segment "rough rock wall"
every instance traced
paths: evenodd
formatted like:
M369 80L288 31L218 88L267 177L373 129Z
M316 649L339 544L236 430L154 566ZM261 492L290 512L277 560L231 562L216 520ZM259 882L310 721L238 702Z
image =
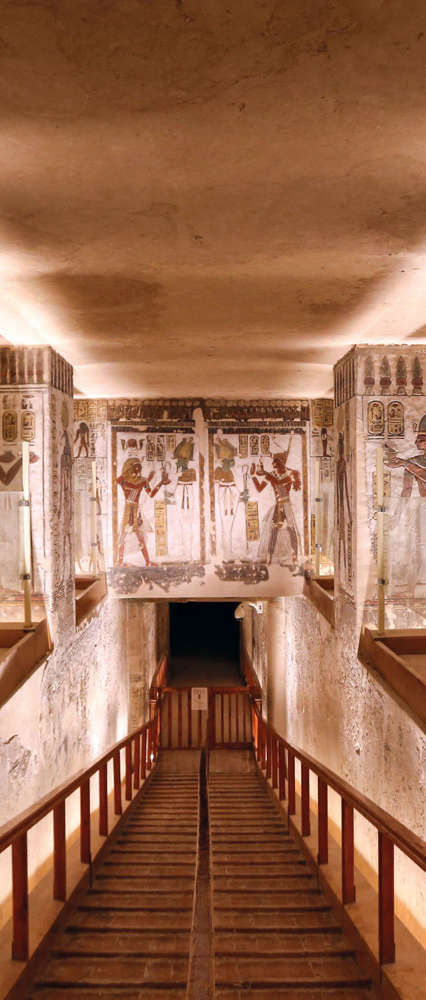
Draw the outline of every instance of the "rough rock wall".
M148 689L157 661L156 606L151 602L120 602L106 598L93 618L64 635L51 654L0 711L0 785L3 793L0 802L0 824L5 822L78 770L86 766L117 740L148 718Z
M332 628L316 608L305 598L294 597L264 602L264 617L253 616L254 639L252 649L255 669L266 688L269 719L279 733L336 772L420 836L425 837L425 803L426 743L423 731L385 687L358 661L355 611L345 602L340 605L336 630ZM419 869L397 852L396 884L400 915L420 937L420 926L425 920L426 896ZM356 846L370 870L376 871L377 841L375 830L357 816L356 823ZM330 795L330 816L339 823L338 798Z

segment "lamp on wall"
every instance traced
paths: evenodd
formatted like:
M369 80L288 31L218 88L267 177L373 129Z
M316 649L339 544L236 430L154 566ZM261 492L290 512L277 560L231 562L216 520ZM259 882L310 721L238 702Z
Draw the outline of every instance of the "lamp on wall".
M237 607L234 612L234 618L238 620L244 619L245 615L245 605L241 602ZM250 602L246 602L247 606L253 607L257 614L259 615L263 614L263 605L261 601L256 602L252 602L248 601Z

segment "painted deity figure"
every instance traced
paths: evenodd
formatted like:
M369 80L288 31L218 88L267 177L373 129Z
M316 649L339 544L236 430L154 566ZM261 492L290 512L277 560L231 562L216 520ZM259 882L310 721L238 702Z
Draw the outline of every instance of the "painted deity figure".
M214 473L214 481L217 486L217 501L221 528L222 550L223 560L228 561L232 559L232 531L234 520L235 506L238 490L233 471L237 449L227 438L218 437L215 443L216 455L221 464L216 467Z
M150 560L146 541L146 534L147 528L142 513L139 508L141 494L145 490L149 497L154 497L160 487L161 483L154 487L150 487L155 471L151 471L147 478L142 475L142 463L137 457L131 457L124 462L121 473L117 481L123 492L125 500L124 510L121 522L118 543L118 566L124 566L125 543L128 538L133 532L137 539L141 553L147 566L154 565Z
M63 446L60 462L60 482L59 505L59 514L63 519L63 558L65 567L66 549L68 548L70 563L70 573L72 567L71 534L73 519L72 504L73 506L72 484L73 462L71 443L68 432L69 418L68 406L64 400L61 410L61 418L63 430L62 438Z
M78 426L75 436L74 441L74 445L78 444L78 450L76 458L80 458L81 454L84 449L86 458L89 456L89 427L87 423L83 421L81 421Z
M181 549L185 562L191 561L192 557L194 505L194 488L196 481L196 470L189 467L189 462L193 460L194 448L194 442L184 437L177 445L174 450L173 455L176 462L177 479L174 491L174 496L177 510L181 541Z
M347 465L344 453L344 437L343 432L339 432L338 439L338 454L336 464L336 512L338 544L337 559L339 569L341 565L341 554L343 550L343 562L345 573L347 569L347 552L345 522L345 499L349 526L352 526L352 514L348 484L347 469Z
M296 470L290 469L287 464L288 451L275 453L272 462L272 471L266 471L261 463L256 469L254 462L249 470L254 486L259 494L269 485L273 489L274 502L263 519L257 560L269 563L277 562L281 565L290 565L297 570L300 548L297 527L290 499L291 490L299 491L301 487L300 473Z

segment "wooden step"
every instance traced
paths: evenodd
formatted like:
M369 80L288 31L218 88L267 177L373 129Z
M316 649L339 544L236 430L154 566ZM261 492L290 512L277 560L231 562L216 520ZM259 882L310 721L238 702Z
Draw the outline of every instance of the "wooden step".
M249 875L245 878L236 876L229 877L213 874L214 892L220 894L224 892L250 892L253 896L253 905L256 906L257 893L265 892L275 895L284 891L295 891L301 889L304 891L309 887L316 877L309 870L302 874L298 872L270 878L265 877L257 878Z
M66 989L70 985L79 985L82 989L105 986L117 989L123 986L146 986L171 985L182 989L186 987L188 967L188 958L164 957L133 958L128 956L124 959L116 956L102 957L79 956L78 958L67 957L51 958L47 963L37 985L52 985Z
M348 987L341 989L327 989L326 994L321 985L317 987L312 987L302 993L298 987L281 988L274 986L272 995L270 988L265 989L231 987L219 988L215 993L215 1000L377 1000L376 994L372 994L368 988Z
M228 956L248 954L255 957L279 955L283 957L314 957L320 955L354 955L354 949L342 933L325 932L321 929L318 933L310 933L302 928L297 934L270 932L241 933L233 931L217 933L215 937L215 955Z
M58 937L51 953L53 957L87 955L117 955L122 957L130 955L144 956L149 955L172 955L184 957L188 955L190 944L190 935L188 931L182 932L156 933L150 930L144 931L128 931L113 928L109 934L104 931L89 931L80 928L74 931L68 930Z
M371 979L363 974L352 957L342 957L338 956L322 957L279 958L271 956L264 958L233 956L232 958L216 956L215 966L216 988L232 985L241 988L256 986L262 988L296 987L300 989L315 986L322 989L334 988L371 986Z
M164 899L154 888L151 892L147 890L143 891L136 889L132 892L123 892L122 887L116 891L102 890L93 888L87 891L84 904L88 909L99 908L154 910L159 909L179 911L192 908L192 892L168 893L167 898L167 906Z
M131 931L138 932L143 930L179 933L190 930L192 919L192 911L171 911L160 909L158 911L137 909L133 907L126 910L120 910L116 908L107 908L81 907L73 913L68 926L69 931L84 929L95 932L102 931L124 932Z
M293 907L286 910L281 910L273 912L228 911L222 910L214 912L213 920L216 933L231 930L244 932L253 930L257 932L262 931L293 933L297 934L302 933L322 932L325 928L340 931L340 925L334 917L330 908L325 908L321 910L303 909L299 911Z
M121 987L117 990L114 986L103 985L100 993L97 989L84 990L79 984L72 984L67 986L65 996L77 1000L186 1000L186 990L172 987L130 987L129 989ZM65 1000L63 985L57 987L48 986L36 986L28 1000Z

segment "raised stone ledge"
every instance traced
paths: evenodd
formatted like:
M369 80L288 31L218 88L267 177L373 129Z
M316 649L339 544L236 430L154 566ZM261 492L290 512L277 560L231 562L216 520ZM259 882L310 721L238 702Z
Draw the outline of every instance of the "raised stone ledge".
M327 620L334 629L335 626L334 582L334 577L330 576L318 577L311 576L307 574L304 581L303 595L309 599Z
M33 627L32 631L25 631L23 627L13 623L0 623L0 707L6 703L52 648L52 644L46 618L44 618Z
M362 631L359 648L359 658L368 667L373 667L379 672L389 685L424 724L426 720L426 629L388 630L380 633L365 626Z

